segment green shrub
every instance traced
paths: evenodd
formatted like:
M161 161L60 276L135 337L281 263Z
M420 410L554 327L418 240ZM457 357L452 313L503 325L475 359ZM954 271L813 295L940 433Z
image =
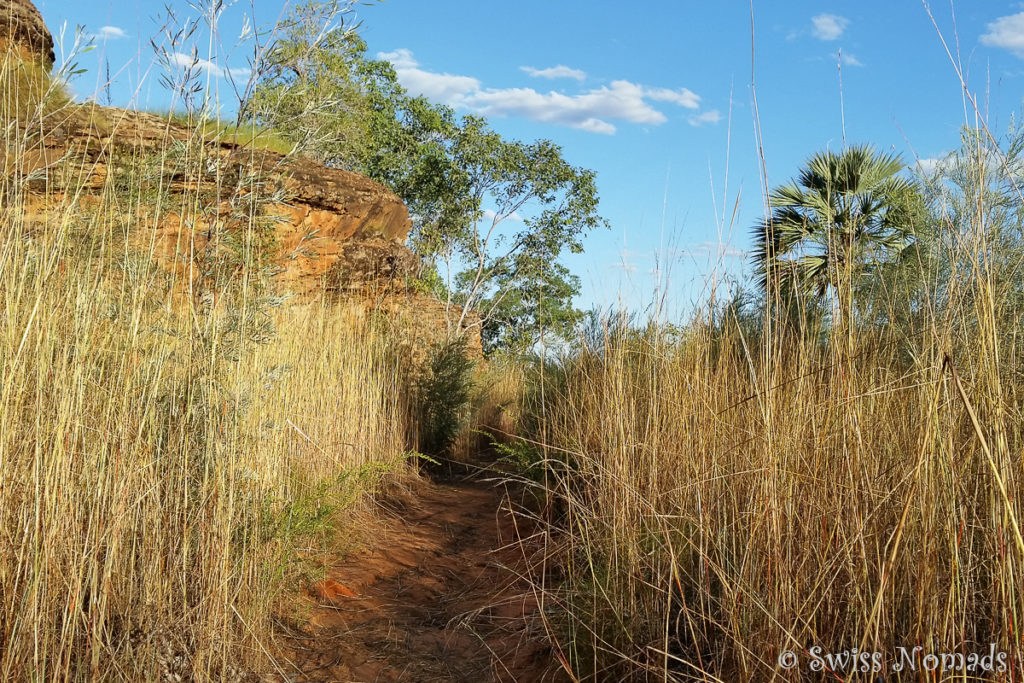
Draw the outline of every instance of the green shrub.
M461 337L433 345L416 386L416 400L418 419L419 450L429 456L447 455L466 422L470 400L474 361L468 357L465 340Z

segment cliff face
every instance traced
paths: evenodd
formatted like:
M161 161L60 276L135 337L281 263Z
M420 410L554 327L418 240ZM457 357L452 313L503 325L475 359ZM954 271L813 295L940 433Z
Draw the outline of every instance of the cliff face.
M53 64L55 60L53 39L36 7L28 0L0 0L0 53L11 52L23 60L41 62L48 70Z
M156 233L144 237L151 238L157 256L170 259L181 255L184 244L199 257L216 228L234 229L250 218L235 214L243 196L252 195L254 208L272 225L276 252L272 257L280 272L275 277L284 289L295 294L310 294L327 289L325 277L346 264L339 263L354 245L371 239L377 252L380 244L390 245L381 258L397 255L403 270L389 269L391 279L415 274L419 263L403 244L412 225L406 208L400 197L362 175L227 142L197 141L192 130L155 115L83 104L53 116L44 127L45 134L15 150L2 150L5 174L33 178L29 186L59 193L76 192L87 202L112 201L118 187L133 183L137 192L160 191L160 205L133 207L139 219Z
M48 199L74 196L78 205L109 213L114 220L129 226L127 240L131 248L150 253L176 276L181 294L205 274L201 264L223 248L224 236L262 224L276 288L302 302L319 296L340 297L359 307L384 313L427 343L444 335L449 327L443 304L412 286L422 264L404 244L412 224L406 206L396 194L362 175L234 143L197 140L194 129L171 122L165 117L89 104L72 107L49 118L39 135L17 149L0 149L0 185L23 182L28 189L28 224L52 221ZM132 194L129 216L123 215L124 198L119 187ZM470 338L470 350L480 353L479 333ZM147 204L146 196L159 197Z
M404 244L411 226L408 210L400 198L381 185L361 175L260 149L259 145L207 140L198 132L203 126L182 126L162 116L87 104L63 107L11 137L16 148L6 147L0 137L0 195L21 187L25 226L43 226L66 218L69 203L83 210L100 211L110 222L121 226L127 249L152 255L171 274L180 297L193 290L197 281L210 278L208 264L224 258L242 234L258 233L258 248L277 288L301 302L320 296L341 297L359 309L383 312L425 343L446 335L450 320L443 304L413 287L421 262ZM53 41L38 11L29 0L0 0L0 48L49 69L54 62ZM469 348L480 353L478 327Z

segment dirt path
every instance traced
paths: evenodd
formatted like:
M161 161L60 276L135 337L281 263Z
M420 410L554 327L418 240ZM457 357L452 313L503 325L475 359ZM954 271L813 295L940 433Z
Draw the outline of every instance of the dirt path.
M346 555L344 561L328 570L326 582L317 586L317 598L311 600L309 621L302 631L288 637L294 643L285 654L291 662L286 681L432 682L563 681L553 652L544 645L544 632L536 599L525 582L515 576L527 565L518 538L529 536L521 517L511 515L505 486L485 481L466 479L449 482L422 482L408 502L395 504L372 534L371 548Z

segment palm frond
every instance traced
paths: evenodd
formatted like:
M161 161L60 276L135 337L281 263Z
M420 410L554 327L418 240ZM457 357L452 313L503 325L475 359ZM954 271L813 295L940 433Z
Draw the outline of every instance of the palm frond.
M920 201L915 184L901 175L904 165L898 154L877 152L871 145L854 145L840 152L828 150L814 154L808 159L795 180L774 188L769 195L771 214L751 228L755 247L751 256L759 284L766 291L771 282L787 281L801 291L823 295L829 288L839 286L834 280L842 269L837 264L852 264L854 273L870 272L871 261L887 262L904 251L917 233L914 223L920 212Z

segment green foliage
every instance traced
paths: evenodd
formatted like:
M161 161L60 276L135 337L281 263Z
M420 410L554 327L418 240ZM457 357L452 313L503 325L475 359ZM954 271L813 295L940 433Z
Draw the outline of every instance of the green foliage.
M291 154L294 150L294 145L283 136L272 130L249 124L239 125L215 120L211 120L202 123L199 128L205 139L212 142L227 143L259 150L264 150L283 155Z
M598 199L594 173L571 165L562 158L560 147L545 139L530 144L504 140L479 117L464 117L451 152L455 163L447 178L456 198L445 221L426 228L429 241L450 272L456 271L455 281L462 312L457 329L461 329L469 310L477 309L485 325L494 320L485 334L492 349L504 343L527 348L538 341L543 331L563 332L581 315L571 304L572 296L578 292L580 283L557 262L565 249L578 254L582 249L582 237L591 230L608 225L597 213ZM497 324L507 325L507 332L493 333Z
M997 139L982 129L966 128L962 131L960 148L941 160L934 172L924 179L927 203L936 216L938 239L928 253L925 262L929 286L927 296L919 296L918 309L933 308L957 317L956 326L963 330L976 330L981 312L990 310L998 322L997 329L1010 346L1024 329L1024 256L1024 186L1024 126L1012 120L1004 135Z
M416 386L416 401L418 416L420 450L428 456L441 456L447 453L466 422L471 396L471 387L474 362L467 356L464 338L455 338L434 346Z
M328 533L333 527L333 515L340 510L346 510L369 491L375 490L385 476L399 468L412 454L393 461L377 461L343 471L334 477L321 480L302 493L283 497L268 497L263 502L261 515L258 526L260 541L287 540L292 547L295 541L306 537Z
M335 2L314 2L297 4L277 27L275 40L258 66L259 80L251 95L243 104L242 116L258 126L276 131L291 143L295 151L342 168L357 167L363 149L368 143L363 127L364 105L360 83L354 66L365 50L365 45L354 31L344 28L343 21L348 9Z
M315 486L313 490L286 501L278 501L269 497L264 503L260 524L260 540L264 542L279 539L293 543L297 539L307 536L321 534L329 527L331 517L338 507L332 495L334 487L331 482L324 481Z
M49 73L37 63L23 61L9 54L0 53L0 120L7 122L17 121L21 126L31 125L65 107L70 103L65 84L51 77Z
M411 451L406 455L412 460L418 463L421 462L425 462L430 465L436 467L441 467L442 463L438 460L417 451Z
M408 98L396 83L390 65L366 62L369 131L374 142L361 170L390 187L408 203L415 224L410 238L415 250L429 262L443 264L448 281L434 289L461 311L452 331L458 335L468 323L468 313L475 309L482 319L486 350L527 348L538 341L542 331L563 335L581 315L571 304L580 282L557 261L565 249L579 253L583 234L607 224L597 213L598 199L594 173L566 163L557 144L544 140L531 143L504 140L479 116L465 116L459 121L449 108L432 105L422 98Z
M365 42L343 21L350 6L332 2L307 2L293 9L259 70L260 75L253 93L243 107L243 115L251 124L273 129L299 151L333 166L359 171L391 188L408 204L414 225L410 238L414 250L444 273L444 281L429 284L458 313L448 332L457 337L473 324L471 310L480 316L489 350L501 347L529 348L544 333L564 333L581 315L571 304L580 282L557 262L564 250L580 252L584 234L607 223L597 214L598 201L594 173L566 163L559 147L547 139L530 143L505 140L479 116L457 117L452 109L407 95L390 63L367 58Z
M413 291L423 294L429 294L437 297L443 299L447 297L448 291L442 278L433 264L425 264L418 276L414 277L409 280L408 285Z
M545 264L544 259L524 255L515 260L515 266L495 276L495 292L480 305L491 314L483 323L481 333L485 353L492 353L502 349L518 353L527 352L541 336L567 339L582 319L584 314L572 305L572 297L579 292L579 279L560 263Z
M494 442L492 445L498 455L498 462L512 466L517 472L535 481L543 481L545 473L545 457L543 451L535 445L521 440L517 440L507 443Z
M908 259L927 226L926 214L916 185L899 174L904 167L898 156L878 153L868 146L854 146L840 153L826 151L812 156L795 182L775 188L770 195L772 215L751 230L756 246L753 258L761 288L783 301L784 306L799 306L799 300L809 295L820 300L830 293L837 295L843 315L852 312L852 289L865 284L866 279L883 276Z

